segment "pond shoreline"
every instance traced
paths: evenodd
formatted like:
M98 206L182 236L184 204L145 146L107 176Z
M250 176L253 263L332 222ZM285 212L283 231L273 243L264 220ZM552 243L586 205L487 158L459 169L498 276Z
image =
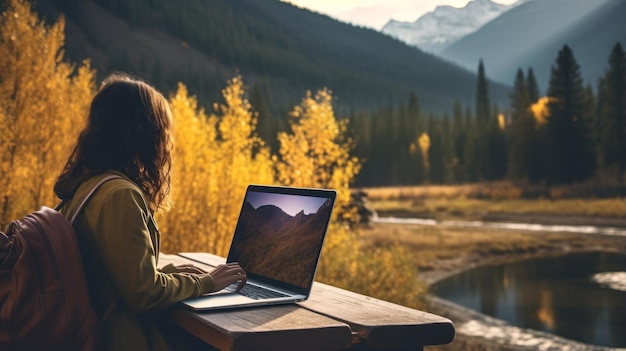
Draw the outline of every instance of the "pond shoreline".
M427 296L428 310L433 313L445 316L454 322L457 333L454 342L450 345L433 348L433 350L447 351L452 350L479 350L483 351L500 350L506 351L541 350L597 351L626 350L626 348L611 348L581 343L573 340L567 339L551 334L530 329L520 328L510 325L505 322L432 295ZM470 269L481 266L503 264L528 259L554 257L576 253L595 252L610 252L623 253L626 249L626 238L620 237L602 236L595 247L574 247L567 241L555 243L550 247L540 248L533 252L498 254L489 255L477 254L434 262L432 266L441 268L419 273L421 277L430 286L438 281Z
M431 265L438 268L425 271L420 271L419 275L428 286L448 277L452 276L467 270L486 265L494 265L514 262L529 259L554 257L576 253L609 252L621 253L626 252L626 238L617 238L605 236L599 240L598 245L591 247L581 247L573 246L568 242L553 243L548 247L538 248L529 252L511 253L510 252L502 253L495 252L491 255L482 253L475 253L448 259L440 259Z
M429 286L447 277L481 266L508 263L528 259L552 257L576 253L595 252L626 252L626 237L598 234L570 233L549 233L512 230L444 228L440 234L437 223L429 227L413 224L374 224L374 230L388 233L387 235L406 240L420 230L426 231L424 236L442 236L430 246L423 245L422 250L440 249L442 247L451 247L442 254L429 255L426 263L421 263L418 276ZM563 338L547 333L514 327L501 320L490 317L434 296L429 295L426 299L427 303L427 311L450 318L458 331L452 344L431 347L427 349L444 351L457 350L479 351L504 350L556 350L591 351L626 350L590 345ZM592 219L573 216L558 216L548 219L546 215L539 220L516 215L498 217L502 220L513 221L541 222L545 224L598 226L602 224L626 228L626 220L618 219ZM520 237L531 238L535 241L521 245L513 245L503 246L483 239L474 249L454 249L466 246L463 238L477 236L476 231L486 235L492 234L500 240L503 230L513 242ZM461 220L473 220L474 218L465 217ZM381 217L393 215L385 212ZM450 254L456 250L459 254ZM454 235L456 239L449 239ZM419 242L418 247L423 244Z
M553 334L526 328L521 328L511 325L504 321L488 316L438 297L428 296L427 300L429 312L444 316L453 321L456 331L455 338L451 344L428 347L429 350L446 351L460 350L471 351L526 351L533 350L556 351L624 351L626 348L613 348L587 344L557 336Z
M584 233L570 233L571 236L565 237L559 240L551 239L549 245L542 245L526 250L503 251L496 249L469 253L447 258L438 258L425 269L420 270L420 276L429 286L442 279L479 266L514 262L527 259L551 257L575 253L594 252L598 251L609 252L626 252L626 237L609 235L598 233ZM427 217L419 219L436 221L440 223L452 220L470 221L479 220L488 224L493 223L515 223L609 228L617 228L626 230L626 218L609 218L568 215L534 215L510 213L497 213L478 216L465 215L461 217L449 217L437 219ZM402 219L408 219L405 213L401 214L394 211L386 211L376 215L380 218L397 216ZM593 238L593 246L584 246L577 242L582 237ZM503 229L523 233L525 230ZM536 235L542 232L534 233L528 231L528 235Z

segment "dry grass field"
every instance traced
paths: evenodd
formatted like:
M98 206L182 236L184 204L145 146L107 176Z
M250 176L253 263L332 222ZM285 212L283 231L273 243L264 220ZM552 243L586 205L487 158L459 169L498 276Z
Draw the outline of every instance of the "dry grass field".
M402 224L374 223L361 231L361 238L366 246L382 248L392 244L397 244L405 248L411 254L420 276L428 284L452 274L480 265L505 262L541 256L556 255L585 251L607 251L626 252L626 237L617 237L570 233L507 230L490 228L474 228Z
M382 216L429 218L440 220L454 219L501 221L513 221L531 223L592 225L626 227L626 197L603 197L589 196L590 190L575 190L578 188L553 188L542 190L549 196L522 197L523 193L528 191L517 187L508 182L500 182L491 184L475 184L452 186L421 186L359 189L366 193L370 208L375 210Z

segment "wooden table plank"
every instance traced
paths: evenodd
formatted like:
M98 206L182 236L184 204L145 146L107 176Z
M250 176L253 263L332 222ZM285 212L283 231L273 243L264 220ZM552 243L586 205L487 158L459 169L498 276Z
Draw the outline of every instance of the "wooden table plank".
M272 306L260 308L249 308L238 310L203 312L195 312L182 307L174 311L174 319L176 323L200 339L221 350L287 350L338 350L350 348L352 341L352 336L349 328L346 324L298 307L294 305Z
M323 315L302 308L296 304L204 312L192 311L182 306L174 310L172 315L175 323L207 343L221 350L229 351L246 350L306 350L310 351L323 350L339 350L349 348L353 343L352 333L348 325ZM189 260L176 255L165 255L161 254L159 260L159 266L163 266L169 263L178 264L189 264ZM214 255L215 262L211 261L213 266L221 263L225 260ZM193 263L198 266L210 270L212 266Z
M315 281L312 293L308 300L298 304L307 309L346 323L358 334L360 342L374 349L408 349L431 345L447 344L453 340L455 332L453 324L449 319L436 315L373 298L321 283Z
M307 301L297 304L308 310L348 324L353 332L358 338L358 342L369 349L409 349L420 350L423 346L445 344L449 343L454 339L455 330L451 321L443 317L352 292L321 283L315 281L311 295ZM225 262L225 258L206 253L180 253L185 257L201 262L208 262L214 266Z

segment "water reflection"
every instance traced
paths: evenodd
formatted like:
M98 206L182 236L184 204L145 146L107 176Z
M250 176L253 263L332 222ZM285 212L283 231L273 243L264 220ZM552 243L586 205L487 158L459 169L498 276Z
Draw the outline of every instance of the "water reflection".
M432 287L433 293L445 299L506 321L515 326L543 331L571 339L597 345L613 347L626 347L626 292L613 288L626 282L620 281L626 274L626 255L606 253L588 253L586 254L574 254L561 257L529 260L503 265L479 267L441 281Z

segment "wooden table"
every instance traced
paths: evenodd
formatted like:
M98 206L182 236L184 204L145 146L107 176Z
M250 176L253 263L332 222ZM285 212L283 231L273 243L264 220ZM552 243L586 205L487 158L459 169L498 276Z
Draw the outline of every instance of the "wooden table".
M307 301L296 304L205 312L196 312L181 306L173 310L173 320L180 326L207 343L220 350L229 351L248 350L423 350L424 346L450 343L454 339L455 330L451 321L446 318L373 298L321 283L315 281L311 295ZM208 270L224 262L224 258L205 253L183 253L179 255L160 255L159 267L169 263L179 264L192 263L202 267L204 262Z

